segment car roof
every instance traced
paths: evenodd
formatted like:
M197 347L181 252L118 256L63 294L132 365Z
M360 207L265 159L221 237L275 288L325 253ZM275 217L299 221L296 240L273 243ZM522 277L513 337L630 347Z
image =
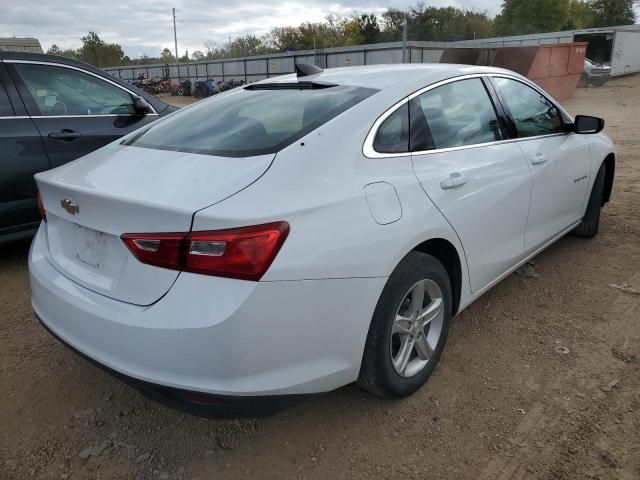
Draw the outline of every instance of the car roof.
M168 104L149 94L131 84L124 81L112 75L105 71L86 63L61 56L27 52L6 51L0 50L0 61L7 60L17 60L55 63L77 67L88 71L106 78L121 85L143 97L151 104L158 113L167 108Z
M391 64L389 65L379 65L344 67L327 69L317 74L299 78L294 74L281 76L264 80L258 83L290 83L294 81L310 81L371 88L382 90L415 84L428 85L444 80L460 76L475 74L484 74L499 73L520 76L514 72L508 70L492 67L450 64Z

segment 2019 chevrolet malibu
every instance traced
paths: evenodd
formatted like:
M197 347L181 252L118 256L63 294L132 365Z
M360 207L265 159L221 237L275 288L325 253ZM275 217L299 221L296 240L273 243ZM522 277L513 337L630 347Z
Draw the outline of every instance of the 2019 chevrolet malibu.
M590 238L598 233L600 209L610 200L615 166L614 149L600 118L570 115L534 83L512 72L494 68L446 65L387 65L324 70L301 66L297 74L266 80L222 94L184 109L73 162L36 176L43 219L29 258L33 310L47 329L85 356L126 379L175 401L211 406L274 396L284 400L330 390L355 381L370 391L389 398L409 395L425 384L443 352L452 317L532 257L569 232Z

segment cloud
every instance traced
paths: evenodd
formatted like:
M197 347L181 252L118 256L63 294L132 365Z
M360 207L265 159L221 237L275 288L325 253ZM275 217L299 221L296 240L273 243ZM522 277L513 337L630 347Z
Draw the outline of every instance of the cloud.
M91 31L95 31L106 41L120 44L128 56L135 57L142 55L157 56L163 48L168 47L173 51L172 7L176 7L178 46L181 55L184 51L205 50L203 42L213 40L218 46L228 41L229 36L234 37L250 33L261 35L278 26L296 25L304 21L320 21L329 13L347 14L354 10L381 13L387 7L406 9L416 1L386 0L344 0L340 2L319 0L286 0L268 3L255 0L228 0L224 2L216 2L209 0L183 0L179 2L171 2L164 0L114 0L97 3L80 0L51 0L44 2L30 0L21 2L3 2L0 18L0 36L36 37L40 40L45 50L55 43L62 48L75 48L80 45L82 36ZM429 6L455 6L487 11L493 15L497 13L502 0L429 0Z

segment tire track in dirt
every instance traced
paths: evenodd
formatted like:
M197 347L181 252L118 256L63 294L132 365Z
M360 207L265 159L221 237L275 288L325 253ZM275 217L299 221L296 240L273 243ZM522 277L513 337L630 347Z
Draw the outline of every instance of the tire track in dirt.
M630 366L623 360L613 372L606 360L616 352L624 358L632 359L627 363L636 362L640 357L638 327L640 312L639 296L628 293L620 293L611 306L604 314L611 319L606 329L600 328L604 341L598 345L598 350L591 355L581 355L579 366L568 370L556 378L548 390L555 392L561 392L586 370L589 374L589 380L582 380L578 385L582 391L591 392L590 402L583 407L579 423L570 419L572 412L561 409L554 409L556 413L548 412L548 402L536 402L518 426L516 432L508 438L508 442L520 448L517 454L509 457L500 454L480 473L479 480L532 480L543 476L553 479L564 478L568 465L573 462L572 456L580 452L576 445L584 444L584 432L588 434L592 460L597 457L601 462L586 462L586 458L577 464L593 464L588 468L575 468L589 478L599 478L613 469L617 479L640 479L640 460L629 465L619 465L610 451L615 447L611 444L609 432L599 426L616 408L603 408L603 403L615 403L617 399L610 399L619 382L611 388L606 379L611 378L612 383L624 377L627 389L637 390L639 385L637 374L633 380ZM550 436L563 440L560 455L552 453L556 445L542 445L535 440ZM534 467L539 459L555 458L561 459L539 471ZM631 285L640 285L640 271L626 282ZM625 333L623 341L619 341L621 331ZM612 329L616 332L616 336L607 335ZM585 398L584 393L578 393L578 397ZM568 401L574 401L569 397L564 397Z

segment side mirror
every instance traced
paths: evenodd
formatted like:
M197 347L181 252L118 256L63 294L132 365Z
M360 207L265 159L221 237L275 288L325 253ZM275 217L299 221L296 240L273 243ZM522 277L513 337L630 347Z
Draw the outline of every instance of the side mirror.
M150 104L141 96L135 95L133 98L133 104L134 110L137 115L144 115L149 114L154 112Z
M590 116L579 115L575 117L574 126L574 132L578 134L595 134L599 133L604 129L605 123L604 119Z

